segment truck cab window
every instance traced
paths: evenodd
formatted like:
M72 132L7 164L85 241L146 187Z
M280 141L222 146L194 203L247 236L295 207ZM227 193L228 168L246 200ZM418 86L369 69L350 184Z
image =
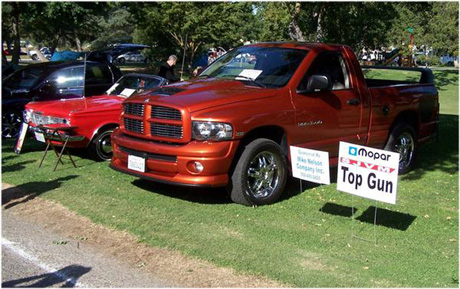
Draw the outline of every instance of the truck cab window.
M299 90L305 90L309 79L313 75L324 75L328 77L331 83L331 90L339 90L350 89L349 74L345 61L340 53L324 53L317 56L310 67L299 86Z

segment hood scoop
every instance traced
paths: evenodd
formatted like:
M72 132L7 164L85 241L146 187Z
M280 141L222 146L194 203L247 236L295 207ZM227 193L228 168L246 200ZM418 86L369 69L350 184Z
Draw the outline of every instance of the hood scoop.
M185 89L176 87L162 87L151 91L150 95L153 96L169 96L185 91Z

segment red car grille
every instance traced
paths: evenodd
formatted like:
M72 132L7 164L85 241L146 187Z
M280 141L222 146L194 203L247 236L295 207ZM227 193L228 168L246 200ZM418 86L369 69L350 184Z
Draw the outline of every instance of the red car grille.
M127 133L132 132L138 134L143 134L148 139L163 141L179 142L184 140L183 116L180 110L174 108L140 103L127 103L123 105L124 114L123 119L124 128Z

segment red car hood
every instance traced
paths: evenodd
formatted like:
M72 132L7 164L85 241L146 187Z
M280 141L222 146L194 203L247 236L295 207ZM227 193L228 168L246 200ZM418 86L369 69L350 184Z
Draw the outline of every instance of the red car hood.
M85 98L72 99L64 100L46 101L40 102L32 102L26 105L26 110L32 109L33 111L37 111L47 115L62 117L66 117L72 114L72 115L85 112L103 111L110 110L121 110L121 104L125 98L117 96L103 95L101 96L96 96Z
M248 85L241 81L233 80L200 79L192 81L182 82L154 89L147 92L130 97L128 101L139 102L146 102L148 98L150 101L168 106L176 106L187 107L192 112L213 107L221 106L244 101L263 98L271 97L278 94L279 89L261 88L263 87Z

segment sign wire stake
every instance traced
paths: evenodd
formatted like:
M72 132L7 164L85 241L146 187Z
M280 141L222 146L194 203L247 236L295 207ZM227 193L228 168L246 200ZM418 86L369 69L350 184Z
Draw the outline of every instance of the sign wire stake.
M375 207L374 222L374 245L377 246L377 236L376 229L377 213L377 209L378 211L377 204L377 200L375 203Z
M355 213L354 203L354 199L353 195L351 195L352 199L352 209L351 207L352 213L352 218L351 233L351 237L354 238L367 242L371 243L373 241L368 239L360 237L356 234L356 236L354 232L355 220L354 212ZM378 202L376 201L375 209L374 214L374 245L377 246L377 234L376 230L377 214L377 204Z

